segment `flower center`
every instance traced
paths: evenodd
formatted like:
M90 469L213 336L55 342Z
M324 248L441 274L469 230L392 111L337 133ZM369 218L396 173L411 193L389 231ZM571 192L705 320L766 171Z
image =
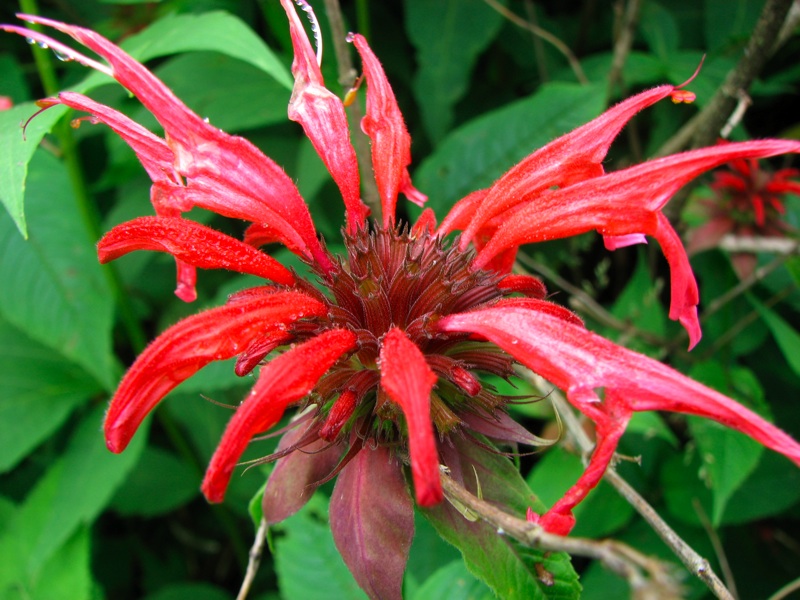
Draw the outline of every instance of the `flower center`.
M317 331L334 327L351 329L358 336L359 348L354 354L333 367L318 384L311 402L319 406L320 436L331 441L342 438L354 430L362 439L372 438L379 443L395 443L404 439L404 419L399 407L386 396L380 387L379 357L382 337L393 327L400 328L416 344L439 379L431 395L431 417L440 435L445 435L460 424L464 413L490 415L506 400L480 382L475 372L485 372L507 377L512 374L513 359L493 345L470 339L469 334L444 335L435 331L433 325L439 318L497 300L509 294L498 285L502 277L493 272L471 269L472 252L461 252L456 246L424 232L417 236L405 230L377 228L345 236L346 256L337 260L331 276L324 284L327 288L328 318L316 323Z

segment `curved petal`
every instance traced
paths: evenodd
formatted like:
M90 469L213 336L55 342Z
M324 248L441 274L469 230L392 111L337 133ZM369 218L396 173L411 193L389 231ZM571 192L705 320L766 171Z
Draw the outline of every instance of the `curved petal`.
M705 171L731 160L748 157L764 157L800 151L800 142L780 140L765 140L730 144L700 149L658 159L556 190L545 191L516 212L513 219L506 220L480 251L473 264L474 268L484 268L498 254L523 244L577 235L594 229L606 236L627 236L633 234L645 234L654 236L666 245L665 252L672 268L673 303L669 315L688 325L690 336L695 342L699 339L699 330L690 314L697 309L688 303L696 286L683 250L678 251L679 241L660 213L661 208L680 187Z
M323 78L308 38L291 0L280 0L289 19L294 55L292 67L295 83L288 114L290 119L300 124L337 184L344 199L349 233L353 234L364 226L369 210L360 200L360 181L357 157L350 141L349 125L341 99L325 87Z
M603 174L602 162L612 142L627 123L636 113L669 96L674 89L672 85L664 85L638 94L614 106L592 121L553 141L524 159L505 174L489 189L485 199L478 207L461 240L463 250L490 219L519 204L529 202L542 192L554 186L564 187Z
M311 391L319 380L341 356L357 346L357 338L351 331L343 329L332 329L292 348L263 367L256 384L229 422L221 440L212 458L202 484L202 490L209 502L221 502L235 466L253 436L268 429L279 421L288 405L301 399Z
M186 179L186 191L165 196L181 212L188 210L187 202L229 217L240 218L254 222L269 222L280 232L288 247L301 247L306 256L318 262L327 273L333 267L330 259L320 244L308 209L293 182L278 165L245 139L227 134L207 123L187 107L151 72L113 43L91 30L32 15L20 15L27 21L51 27L70 36L108 61L110 69L103 67L99 69L113 77L136 96L164 127L167 143L174 153L174 169ZM17 28L22 35L28 35L27 30Z
M403 192L410 201L422 206L427 198L412 186L407 167L411 164L411 139L391 87L379 61L370 48L365 38L359 34L353 34L349 39L354 43L361 57L368 88L367 94L366 115L362 121L362 128L372 141L372 162L383 210L383 223L386 228L394 223L396 202L399 193Z
M222 233L195 222L177 217L140 217L112 228L98 243L98 256L101 263L106 263L134 250L149 250L165 252L192 266L205 269L228 269L265 278L283 285L292 285L295 281L294 275L273 258L251 246Z
M393 401L399 405L405 416L407 422L412 473L418 505L431 506L441 501L443 497L439 473L439 460L430 412L430 394L437 380L436 376L427 363L420 349L399 328L393 328L383 338L380 353L381 385Z
M204 366L215 360L226 360L245 350L249 344L270 329L278 330L293 322L306 317L324 315L327 311L325 305L306 295L292 290L255 295L249 299L229 304L194 315L180 321L159 335L139 356L123 378L111 401L105 420L104 427L107 445L113 453L123 451L143 419L167 393Z
M664 410L707 417L744 433L800 465L800 445L788 435L753 412L727 397L688 378L659 362L621 347L593 333L546 313L522 308L509 307L484 309L445 317L437 325L441 331L474 332L488 339L566 392L568 400L597 424L598 442L589 465L577 483L538 521L550 531L565 535L575 523L571 511L599 481L613 455L617 443L633 411ZM603 400L597 395L598 388L606 391Z

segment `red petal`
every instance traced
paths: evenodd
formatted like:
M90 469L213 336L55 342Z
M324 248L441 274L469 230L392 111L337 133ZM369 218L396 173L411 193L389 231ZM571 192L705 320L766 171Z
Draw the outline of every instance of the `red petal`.
M227 235L195 222L176 217L141 217L112 228L98 243L98 255L101 263L106 263L134 250L149 250L166 252L195 267L206 269L228 269L265 278L284 285L293 285L295 278L292 273L270 256Z
M484 201L478 208L461 241L462 250L474 238L478 231L492 218L518 204L530 202L543 192L554 186L562 187L603 174L602 162L612 142L628 121L638 112L667 97L674 90L673 86L665 85L638 94L618 104L587 124L557 139L530 155L503 175L489 190Z
M411 162L411 139L391 87L380 63L370 48L365 38L359 34L353 34L351 38L361 56L364 72L368 84L366 111L366 115L362 121L362 128L372 141L372 161L377 185L382 204L384 226L388 227L394 222L395 210L398 195L401 191L413 202L421 206L428 199L412 186L407 167Z
M211 362L230 358L241 352L249 344L270 329L278 329L301 318L325 314L328 310L323 304L301 293L288 291L269 294L206 311L184 319L166 330L143 351L125 375L111 401L104 425L107 444L111 452L121 452L126 447L142 420L165 395L183 381Z
M280 0L289 18L290 31L294 52L292 72L296 81L289 107L289 118L301 124L306 134L336 182L342 194L346 207L348 231L352 234L363 227L370 210L361 202L359 172L356 154L350 142L349 126L342 101L324 86L324 81L306 33L290 0Z
M430 412L430 394L437 380L436 376L427 363L424 356L417 346L399 328L393 328L383 338L380 353L381 385L391 399L399 405L406 418L408 430L412 472L418 505L431 506L441 501L443 497L440 480L438 454Z
M288 405L303 398L313 389L317 382L343 354L355 348L357 339L351 331L342 329L333 329L289 350L263 367L257 383L229 422L207 470L202 486L203 493L210 502L221 502L236 463L246 448L253 436L268 429L279 421Z
M692 380L656 361L621 347L599 336L546 313L518 308L491 308L445 317L437 325L442 331L475 332L490 340L524 364L567 392L569 401L597 423L599 438L592 459L584 474L567 493L540 521L549 531L567 533L574 522L571 511L599 481L613 455L618 440L633 411L665 410L707 417L749 435L766 446L783 454L800 466L800 445L784 432L734 401ZM600 388L606 391L602 401L595 392Z
M339 475L331 498L330 509L331 528L336 546L360 587L372 598L401 600L403 577L414 532L414 515L413 504L407 492L400 465L391 455L388 449L380 446L374 450L364 447L344 468Z
M515 275L506 275L499 283L498 287L502 290L520 293L526 296L538 299L542 299L546 297L547 291L543 282L537 277L529 275Z
M444 317L437 323L441 331L473 332L482 335L567 393L569 399L583 411L587 402L600 408L610 403L607 390L613 391L613 404L624 404L632 411L663 410L698 415L713 419L749 435L767 447L785 455L800 466L800 444L776 427L738 403L654 360L619 346L600 336L547 313L521 308L509 307L484 309ZM606 400L602 404L593 390L606 388Z
M182 212L188 210L187 203L205 208L226 216L257 222L268 222L280 233L287 246L303 248L305 256L316 260L326 271L333 267L329 257L320 244L308 209L293 182L280 167L244 138L229 135L210 125L190 110L157 78L142 65L110 41L93 31L36 16L24 15L25 20L52 27L69 35L107 60L111 67L110 74L137 97L164 127L168 145L173 150L175 170L186 179L186 189L168 189L162 200ZM110 70L95 63L90 65L106 73Z

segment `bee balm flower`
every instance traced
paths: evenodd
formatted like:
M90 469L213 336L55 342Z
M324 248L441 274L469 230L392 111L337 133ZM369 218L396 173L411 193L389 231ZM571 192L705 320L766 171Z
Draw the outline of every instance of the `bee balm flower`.
M226 268L263 277L266 285L233 294L225 305L184 319L163 332L134 362L111 400L104 427L109 449L122 452L147 414L175 387L211 361L235 358L237 375L258 371L256 384L230 419L201 487L209 501L222 501L234 467L252 438L274 426L291 406L306 409L280 442L264 498L264 517L272 524L296 512L319 484L337 476L329 513L335 542L359 584L373 597L398 598L413 531L413 499L423 508L436 505L444 499L438 471L443 462L460 478L459 448L471 440L480 440L480 452L491 453L484 439L542 444L504 412L508 399L481 382L480 373L509 377L517 364L525 365L566 390L568 399L597 425L598 445L584 474L559 502L537 520L548 530L566 535L574 524L572 510L600 480L633 411L666 410L704 416L739 430L800 464L800 444L751 411L651 359L625 349L589 331L575 314L545 299L545 286L535 277L509 274L519 245L596 230L611 249L656 237L673 272L670 316L686 326L693 346L700 339L697 287L682 244L661 210L675 190L692 178L727 161L799 152L798 142L769 140L695 150L606 174L601 164L613 139L636 112L682 91L667 84L634 96L527 157L487 189L475 191L458 203L439 225L429 209L412 225L397 224L394 211L400 194L421 206L425 200L409 178L410 138L383 69L362 35L349 36L361 57L367 86L367 110L362 126L372 142L372 159L383 215L381 223L371 222L359 195L359 174L341 101L326 88L312 47L290 1L280 0L290 20L295 84L288 116L300 123L341 191L345 206L344 255L332 255L318 238L307 207L291 179L247 140L223 133L194 114L149 71L108 40L89 30L30 15L21 18L64 32L108 61L104 65L41 34L15 25L2 28L48 44L63 55L111 75L151 111L166 131L163 140L118 112L77 93L65 92L41 102L44 107L61 104L86 112L113 129L133 148L152 180L151 199L156 214L114 227L97 245L103 263L138 248L170 253L178 265L178 296L192 300L196 269ZM243 242L180 216L195 206L251 223ZM320 281L317 287L257 249L267 242L280 242L310 265ZM373 492L372 501L362 501L365 489Z

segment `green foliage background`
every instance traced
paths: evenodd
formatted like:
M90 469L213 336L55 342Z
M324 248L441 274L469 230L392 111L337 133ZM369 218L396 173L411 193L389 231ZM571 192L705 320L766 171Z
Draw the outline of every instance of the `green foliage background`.
M257 466L234 478L224 506L209 506L197 491L202 474L230 413L201 396L236 405L252 380L235 378L230 364L212 365L176 390L120 456L106 452L100 430L104 408L121 374L144 343L182 316L218 303L253 280L225 273L201 272L197 305L187 306L173 296L174 266L164 256L141 252L101 268L93 248L101 232L126 219L150 212L147 178L129 148L102 126L69 129L64 109L51 109L32 121L23 140L19 127L36 109L31 101L67 87L89 93L157 131L155 120L118 86L34 48L12 35L0 36L0 95L11 96L16 106L0 115L0 238L0 599L72 599L223 600L236 596L255 529L247 506L264 482L269 466ZM512 23L482 0L343 1L348 28L365 33L389 74L414 140L413 178L440 217L464 194L488 184L531 151L592 118L618 99L657 83L685 81L706 53L705 67L690 88L699 95L695 106L657 105L635 120L614 147L605 168L611 170L650 156L709 99L739 58L764 1L760 0L645 0L620 83L608 83L621 2L505 0L501 5L554 35L575 53L587 80L582 83L559 50ZM286 118L291 50L285 18L277 0L167 0L156 2L84 1L41 3L39 14L95 28L144 61L197 113L257 144L296 179L329 246L336 247L344 208L329 177L299 128ZM595 235L529 248L526 254L595 298L626 327L622 331L588 318L588 326L632 348L659 357L771 418L786 430L800 437L799 258L791 258L704 320L704 341L688 356L680 330L665 317L664 266L656 248L603 252ZM619 469L678 532L716 566L725 557L741 598L766 598L800 574L800 470L741 436L704 420L639 414L623 440L621 452L640 457L641 464L622 464ZM250 598L357 598L361 593L332 545L324 489L302 512L276 527ZM772 58L751 91L754 103L732 137L799 137L800 36L796 30ZM419 519L404 589L410 599L493 597L488 587L469 573L457 550L445 543L427 521ZM579 509L575 535L618 538L647 553L678 562L624 501L604 482ZM577 479L582 463L571 448L560 446L521 463L522 476L546 505L554 501ZM692 259L706 307L739 283L724 252L709 251ZM623 597L625 584L598 565L577 559L584 598ZM517 407L515 415L535 432L552 426L553 414L541 404ZM338 78L323 5L315 2L328 49L324 65L326 80L334 89ZM705 598L709 592L686 574L686 597ZM787 197L787 222L799 224L799 198ZM268 455L274 442L255 444L249 457ZM2 6L3 22L15 22L11 6ZM211 224L232 232L240 225L216 221ZM559 301L570 296L548 280ZM701 182L692 195L710 195Z

